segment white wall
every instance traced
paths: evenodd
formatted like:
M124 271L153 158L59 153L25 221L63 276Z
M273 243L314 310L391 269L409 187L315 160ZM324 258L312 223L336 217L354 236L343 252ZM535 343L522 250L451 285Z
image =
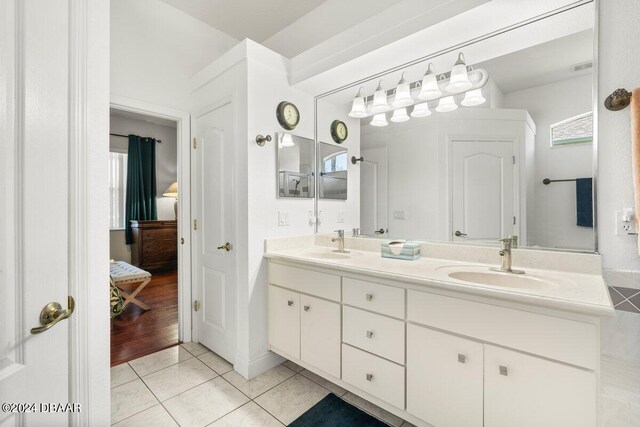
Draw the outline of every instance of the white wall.
M591 177L593 173L593 144L579 144L562 147L550 148L550 126L555 123L592 110L592 75L587 75L510 93L504 95L504 108L524 109L528 111L536 124L534 183L534 205L529 220L529 245L545 247L593 250L594 239L593 228L576 226L576 206L575 183L571 182L542 184L542 179L567 179Z
M193 75L230 48L239 42L235 39L158 0L111 0L111 94L171 107L185 111L190 108L190 91L189 80Z
M110 122L110 133L114 133L126 135L133 134L145 137L151 137L163 141L156 144L156 198L159 220L175 220L174 198L162 197L163 193L171 183L177 181L177 128L150 122L140 119L112 115ZM127 262L131 262L131 246L125 244L124 230L110 230L110 258ZM127 152L128 147L128 138L110 136L110 149Z
M638 255L636 237L616 236L614 232L614 211L634 206L631 161L631 145L629 109L611 113L602 106L605 99L616 88L630 89L640 86L640 46L637 42L640 38L640 28L637 24L637 19L640 14L640 4L635 0L619 0L614 2L600 1L598 91L597 101L599 118L598 123L599 146L598 167L598 227L599 251L603 256L603 264L608 284L640 289L640 259ZM640 361L640 315L617 310L617 317L603 321L603 354L638 365Z

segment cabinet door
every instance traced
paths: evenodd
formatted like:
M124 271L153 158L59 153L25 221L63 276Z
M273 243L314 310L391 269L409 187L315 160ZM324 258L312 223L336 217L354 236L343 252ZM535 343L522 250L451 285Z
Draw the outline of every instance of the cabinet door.
M596 427L596 378L593 372L588 371L548 360L485 344L485 427L540 427Z
M298 293L274 286L269 286L269 344L274 347L287 353L293 357L300 359L300 296Z
M407 412L438 427L483 426L483 344L478 342L414 325L407 324Z
M335 303L305 295L301 295L301 360L325 372L338 378L340 377L340 356L341 334L340 328L341 322L340 304Z

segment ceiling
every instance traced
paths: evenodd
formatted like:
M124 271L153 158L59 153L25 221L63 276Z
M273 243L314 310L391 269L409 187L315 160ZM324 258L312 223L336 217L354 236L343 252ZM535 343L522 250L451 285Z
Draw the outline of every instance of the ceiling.
M162 0L162 1L207 24L239 40L249 38L257 42L262 42L327 1L325 0L199 0Z
M572 78L591 73L591 68L580 71L572 71L571 66L593 60L593 34L592 30L587 30L545 43L544 43L478 64L473 64L477 68L485 68L501 90L505 94Z

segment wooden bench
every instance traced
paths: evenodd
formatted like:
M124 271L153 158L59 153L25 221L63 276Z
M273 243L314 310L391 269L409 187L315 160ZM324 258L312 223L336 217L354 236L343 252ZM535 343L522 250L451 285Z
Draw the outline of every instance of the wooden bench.
M125 298L124 300L123 307L125 307L130 303L135 304L145 310L150 310L150 307L136 298L136 297L151 280L152 275L147 271L131 265L123 261L117 261L110 264L110 274L111 278L120 291L121 295ZM131 283L139 283L135 290L130 294L122 289L120 285L128 284Z

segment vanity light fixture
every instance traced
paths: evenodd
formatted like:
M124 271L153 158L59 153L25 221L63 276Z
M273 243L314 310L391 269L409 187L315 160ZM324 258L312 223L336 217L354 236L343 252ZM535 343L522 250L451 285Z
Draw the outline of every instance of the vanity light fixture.
M385 113L381 113L374 115L374 116L371 122L370 121L371 126L380 127L387 126L388 124Z
M393 122L398 123L405 122L409 120L410 120L410 118L407 114L406 107L405 107L394 110L393 114L390 120Z
M477 89L466 92L464 98L461 102L461 105L468 107L478 106L482 104L487 100L483 97L481 89Z
M394 108L398 108L405 107L410 105L414 102L411 96L410 91L410 85L405 78L402 72L401 78L395 90L395 96L394 100L392 104ZM406 110L405 113L406 116Z
M421 85L421 89L417 97L423 100L431 100L440 97L442 93L438 85L437 78L434 72L432 63L429 63L427 70L422 80Z
M449 83L446 88L446 91L452 93L458 93L463 92L471 88L473 85L469 79L466 65L464 55L460 53L457 60L454 65L451 71Z
M432 114L429 108L428 103L424 103L418 104L414 106L413 110L410 115L415 118L421 118L430 116Z
M382 85L382 79L374 93L373 104L372 102L371 112L375 114L384 112L389 111L390 107L387 100L387 94Z
M280 142L280 147L285 148L292 147L295 145L292 138L292 135L290 134L284 133Z
M446 96L448 97L441 98L436 109L437 112L450 112L455 110L458 109L458 105L454 102L453 96Z
M362 92L364 88L360 87L357 94L354 98L352 105L352 109L348 115L354 118L362 118L367 117L366 104L365 97Z

